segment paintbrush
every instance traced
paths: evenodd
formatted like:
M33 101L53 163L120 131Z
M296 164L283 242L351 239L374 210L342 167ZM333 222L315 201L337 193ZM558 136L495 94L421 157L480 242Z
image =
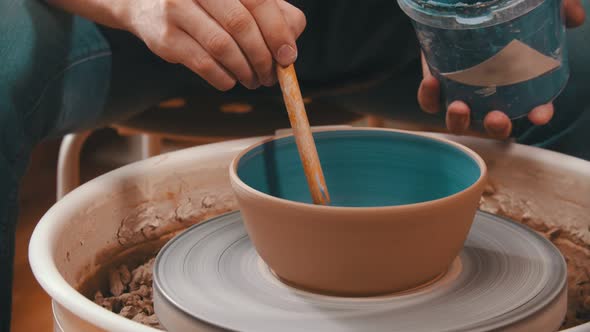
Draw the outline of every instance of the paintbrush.
M295 70L293 64L286 67L277 64L277 74L293 132L308 184L314 204L323 205L328 205L330 202L330 198L314 140L304 105Z

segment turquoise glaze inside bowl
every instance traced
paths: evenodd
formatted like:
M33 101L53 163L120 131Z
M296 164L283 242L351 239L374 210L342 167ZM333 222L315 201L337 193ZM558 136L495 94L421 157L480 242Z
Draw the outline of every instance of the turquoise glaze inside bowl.
M471 186L480 178L481 170L476 160L467 153L454 145L430 138L398 132L365 130L346 130L313 133L333 206L358 207L369 207L403 205L436 200L459 192ZM288 200L312 204L312 201L294 138L290 136L267 142L248 151L237 163L237 175L247 186L264 193Z

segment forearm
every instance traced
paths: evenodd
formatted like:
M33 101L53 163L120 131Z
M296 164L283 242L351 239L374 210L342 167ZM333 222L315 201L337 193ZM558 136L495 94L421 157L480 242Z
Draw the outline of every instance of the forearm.
M130 29L128 7L129 0L44 0L49 4L62 9L73 14L80 16L92 21L112 28L128 30Z

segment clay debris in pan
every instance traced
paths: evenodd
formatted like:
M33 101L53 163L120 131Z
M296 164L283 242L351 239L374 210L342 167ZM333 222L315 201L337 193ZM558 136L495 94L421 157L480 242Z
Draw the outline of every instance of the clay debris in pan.
M570 235L558 228L549 228L537 220L530 219L525 208L520 208L507 203L508 200L513 202L513 198L501 196L501 192L491 183L487 187L481 202L480 208L485 211L504 216L527 225L536 230L555 244L566 258L568 272L568 308L567 315L562 328L567 328L579 325L590 321L590 265L586 262L590 261L590 248L572 239ZM152 270L156 256L149 256L143 264L130 271L126 264L111 266L108 276L109 289L103 293L99 291L94 294L94 302L115 313L143 324L164 330L154 313L153 304L152 281Z
M115 269L111 269L109 275L109 290L106 298L100 291L95 293L94 302L115 313L143 324L164 330L154 313L153 305L152 280L152 271L155 258L148 258L147 262L130 272L125 265L120 265ZM537 230L553 242L565 256L568 267L568 312L562 328L567 328L579 325L590 321L590 268L587 263L590 259L590 251L572 242L557 228Z
M562 329L573 327L590 321L590 263L590 246L575 240L575 237L558 227L548 227L538 220L531 218L526 204L518 204L516 200L507 193L497 188L491 182L486 187L479 208L484 211L509 218L528 226L551 241L560 251L566 260L568 276L568 308Z
M106 297L98 290L94 296L94 302L106 309L125 317L146 325L163 330L154 312L153 304L152 271L155 262L155 258L150 258L147 262L130 271L126 265L121 265L115 269L109 270L109 290Z

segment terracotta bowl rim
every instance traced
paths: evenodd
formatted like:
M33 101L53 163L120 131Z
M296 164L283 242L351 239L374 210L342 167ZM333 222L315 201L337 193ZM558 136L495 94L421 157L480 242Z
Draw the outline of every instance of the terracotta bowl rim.
M327 128L318 130L313 132L355 131L380 132L392 132L404 134L411 136L419 136L433 141L437 141L454 147L463 152L478 164L480 170L480 174L479 178L466 188L451 195L432 200L408 204L367 207L331 206L318 205L290 200L270 195L253 188L240 179L237 173L237 167L241 159L248 153L254 149L269 142L293 136L292 134L288 134L270 137L253 144L242 151L231 161L229 169L231 183L250 194L264 200L283 205L287 205L294 208L310 209L320 212L360 212L365 213L369 211L379 212L392 211L390 212L412 209L422 209L441 204L448 203L484 184L487 176L487 165L481 156L471 149L461 144L457 143L445 138L436 137L423 133L415 132L404 130L384 128L355 127L350 129L334 128Z

